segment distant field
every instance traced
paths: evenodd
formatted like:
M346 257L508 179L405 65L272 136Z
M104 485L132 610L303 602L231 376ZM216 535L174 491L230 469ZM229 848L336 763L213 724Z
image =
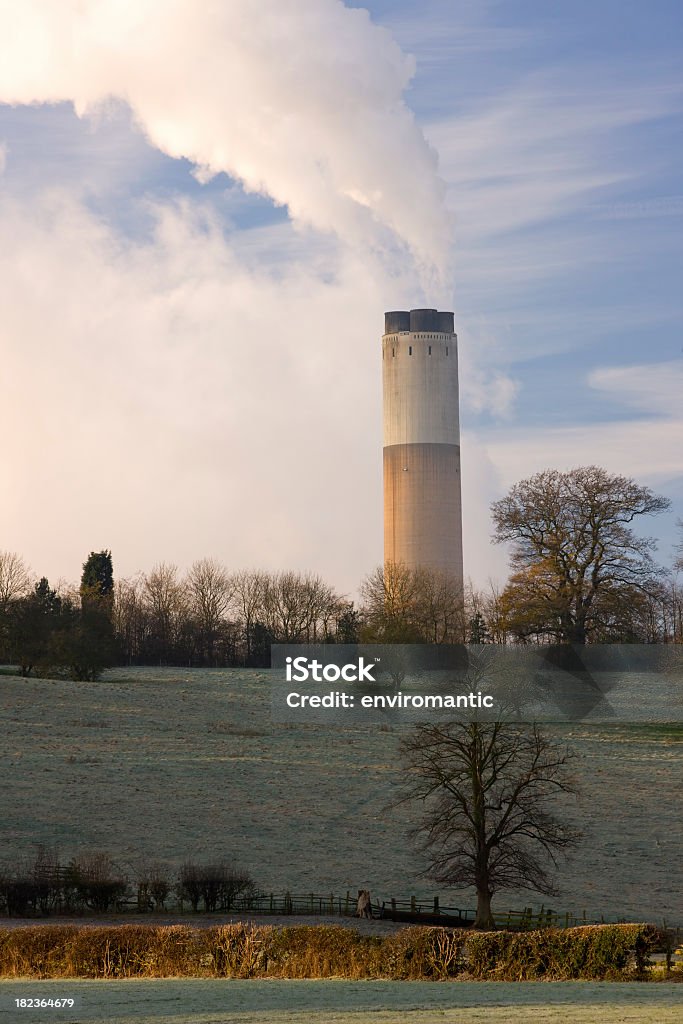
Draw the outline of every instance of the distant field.
M96 684L0 677L0 710L3 732L0 761L3 783L3 827L0 861L13 864L21 855L32 856L37 843L57 844L65 859L78 848L104 848L132 870L143 856L176 862L187 856L231 855L250 869L258 884L267 891L332 892L370 888L374 899L435 892L407 845L408 815L385 811L398 775L397 732L370 727L273 726L270 721L268 676L265 672L237 670L118 669ZM555 909L683 924L679 882L683 829L680 796L683 780L681 729L571 726L564 730L568 743L580 753L578 772L585 786L582 801L567 808L572 818L582 820L588 836L574 860L561 874L563 896L551 902ZM540 904L541 899L529 893L504 893L497 899L498 909ZM442 904L472 905L471 894L440 894Z
M666 984L554 983L463 983L303 981L173 981L157 982L139 981L0 983L0 1020L20 1020L27 1024L44 1024L47 1011L13 1010L14 998L69 996L77 998L77 1008L67 1013L52 1011L48 1019L113 1024L178 1024L190 1020L195 1024L365 1024L370 1018L374 1024L432 1024L439 1021L456 1024L527 1024L565 1024L569 1021L581 1024L679 1024L683 1002L683 986Z

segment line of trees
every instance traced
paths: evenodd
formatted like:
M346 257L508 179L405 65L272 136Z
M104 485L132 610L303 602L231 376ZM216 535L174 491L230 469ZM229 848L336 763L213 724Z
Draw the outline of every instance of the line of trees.
M39 847L33 860L12 868L0 865L0 913L15 916L95 912L104 913L133 907L139 911L165 910L169 900L176 904L189 903L194 912L230 911L238 900L248 900L259 894L249 872L227 857L201 862L188 857L177 869L161 861L144 864L131 876L105 851L83 851L65 863L61 862L56 852L46 847Z
M134 578L114 581L111 551L92 552L83 567L80 588L52 588L45 576L35 583L20 555L0 551L0 661L19 665L22 675L64 673L78 679L96 678L104 666L114 664L177 664L201 666L268 665L271 643L358 642L358 617L352 606L317 575L293 572L230 572L214 559L197 560L183 577L175 565L162 563Z
M44 576L34 583L22 560L14 553L0 552L0 656L18 665L23 676L29 675L32 671L39 675L66 674L77 680L96 679L104 668L116 659L116 642L112 621L114 586L111 551L90 554L84 564L79 591L70 588L58 593Z
M23 674L65 672L77 678L95 678L106 664L179 664L197 666L267 666L271 643L629 643L683 642L683 588L676 573L683 570L683 538L674 564L668 570L654 562L655 540L638 535L632 527L637 520L666 511L670 502L629 479L590 465L563 473L549 469L513 486L506 496L492 505L493 542L511 544L511 574L505 586L462 590L456 581L442 573L392 564L377 567L360 585L361 603L358 608L317 575L297 572L230 571L213 558L198 560L183 576L175 565L163 562L131 579L114 579L111 551L92 552L84 564L79 588L52 587L45 577L35 581L19 554L0 551L0 661L20 665Z
M268 665L271 643L298 643L335 642L342 638L354 643L357 637L352 630L354 619L352 606L319 576L308 573L247 571L231 573L215 559L203 559L194 563L186 576L180 577L176 565L158 564L150 573L119 582L115 587L113 611L114 628L125 662L146 664L173 663L211 666L234 665Z

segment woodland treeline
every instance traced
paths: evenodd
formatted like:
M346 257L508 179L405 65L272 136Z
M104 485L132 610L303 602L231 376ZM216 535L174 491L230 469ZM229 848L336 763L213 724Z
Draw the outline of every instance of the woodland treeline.
M95 678L106 665L265 666L272 643L680 643L683 639L683 523L678 555L670 566L655 561L656 542L634 530L634 522L669 509L669 501L628 479L591 465L563 473L551 469L519 483L491 507L494 542L510 544L510 576L505 584L460 588L456 581L441 573L391 564L378 567L361 582L358 606L316 574L298 572L232 571L214 558L200 559L184 574L172 563L162 563L129 579L116 579L111 551L91 552L84 565L79 587L52 587L45 577L37 579L19 554L0 551L0 660L28 674L67 674L80 679Z

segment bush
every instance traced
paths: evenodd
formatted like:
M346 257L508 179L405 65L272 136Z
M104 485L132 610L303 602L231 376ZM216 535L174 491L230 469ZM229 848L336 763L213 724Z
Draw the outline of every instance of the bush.
M113 908L129 891L128 883L106 852L83 853L71 861L68 868L67 883L75 892L77 901L90 909L100 912L106 912Z
M34 861L21 864L12 869L4 868L0 871L0 911L10 916L21 916L38 913L48 915L60 900L60 884L57 876L58 866L55 852L45 847L39 847Z
M0 977L73 978L141 977L378 978L395 979L557 980L641 977L646 958L658 936L653 928L645 925L612 925L518 933L476 933L464 930L412 927L382 937L370 936L339 926L277 928L239 924L202 929L177 926L128 925L119 927L47 926L0 930Z
M138 904L140 909L144 906L148 909L164 910L166 901L171 893L172 888L169 871L166 865L160 862L154 862L143 867L138 878Z
M249 873L227 860L201 864L188 860L181 866L177 891L180 899L188 899L194 912L198 912L200 900L207 912L222 911L230 911L238 899L244 899L255 893L255 886Z

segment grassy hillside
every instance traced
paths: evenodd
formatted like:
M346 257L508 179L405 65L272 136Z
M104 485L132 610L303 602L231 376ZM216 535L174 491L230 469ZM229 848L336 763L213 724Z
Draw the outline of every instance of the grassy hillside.
M0 711L4 731L0 753L5 823L0 858L5 864L33 854L36 843L56 844L64 859L81 847L107 849L125 866L134 867L143 856L175 862L187 856L235 855L264 889L326 892L369 887L375 899L434 891L406 843L407 813L385 812L396 781L398 731L373 727L272 726L268 676L265 672L232 670L120 669L97 684L0 677ZM680 731L662 727L638 729L572 726L565 730L568 742L581 753L578 771L585 787L582 800L566 808L571 818L583 820L588 838L560 877L564 895L553 903L560 909L587 910L588 914L683 923L683 907L673 901L683 836L680 803L683 757ZM502 893L497 901L499 908L541 902L529 893ZM442 894L442 904L470 905L471 894Z

